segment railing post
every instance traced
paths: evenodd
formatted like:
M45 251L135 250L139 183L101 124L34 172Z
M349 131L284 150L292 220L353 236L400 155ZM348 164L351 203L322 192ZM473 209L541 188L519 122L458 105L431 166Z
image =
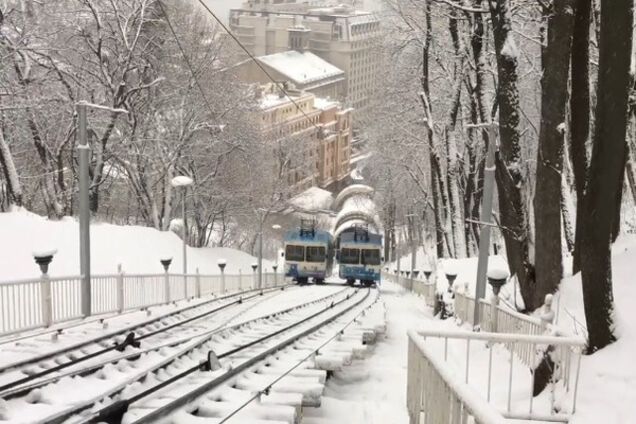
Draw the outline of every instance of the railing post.
M165 302L168 303L170 302L170 294L169 273L169 267L171 263L172 259L173 258L168 258L164 259L161 259L160 261L164 269L165 273L164 277L165 295Z
M195 281L196 287L196 297L199 298L201 297L201 281L199 269L197 266L196 271Z
M33 253L35 261L39 266L42 273L41 276L41 302L42 318L44 326L48 327L52 325L53 321L52 291L50 279L48 273L48 268L56 251L49 252Z
M118 264L117 269L116 285L117 293L117 310L120 314L124 309L124 275L121 264Z
M41 282L42 311L43 323L45 327L51 326L53 322L52 293L51 284L49 276L46 272L41 275L42 284Z

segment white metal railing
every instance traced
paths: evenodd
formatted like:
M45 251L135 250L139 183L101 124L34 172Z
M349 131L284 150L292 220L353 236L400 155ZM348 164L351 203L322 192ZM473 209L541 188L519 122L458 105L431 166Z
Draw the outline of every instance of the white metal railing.
M409 332L410 339L407 391L407 403L412 423L446 423L465 422L466 416L472 416L477 423L500 423L502 417L514 419L566 422L575 411L581 356L585 343L583 338L456 331L431 331ZM550 369L548 386L539 397L534 397L536 369L543 361ZM523 372L514 367L524 367L513 356L514 352L521 350L532 352L534 357L533 365ZM498 415L492 415L493 407L500 411ZM507 351L498 347L506 344ZM486 394L482 396L475 397L475 393ZM490 411L488 416L479 414ZM468 392L467 385L474 389Z
M527 315L514 311L503 305L498 305L494 308L490 301L479 299L481 323L480 328L486 331L511 334L569 336L564 331L536 317ZM455 291L454 312L456 317L463 322L473 323L474 315L475 299L464 292ZM506 345L510 349L512 349L518 358L530 367L534 366L535 354L529 345L518 346ZM556 346L556 354L560 356L566 355L561 346Z
M406 290L411 291L419 295L423 296L427 305L432 307L435 301L436 283L416 278L411 278L393 274L383 273L383 278L387 279L401 286Z
M119 272L112 275L92 275L91 280L91 305L93 315L127 311L163 304L184 299L244 290L255 289L257 280L255 274L224 275L178 274L129 274ZM81 276L61 277L50 278L45 273L41 278L6 282L0 282L0 336L42 327L83 317L81 309ZM274 273L262 273L262 288L268 288L284 282L284 277Z
M467 423L470 417L477 424L502 424L506 422L501 413L486 402L482 401L476 391L467 384L453 376L443 362L435 357L425 344L423 336L409 331L408 365L407 374L407 407L411 424L418 424Z

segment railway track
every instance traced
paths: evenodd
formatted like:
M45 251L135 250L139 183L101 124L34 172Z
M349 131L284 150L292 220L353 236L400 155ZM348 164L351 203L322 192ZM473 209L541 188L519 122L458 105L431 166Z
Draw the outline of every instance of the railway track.
M361 288L357 293L321 311L261 337L254 335L254 340L218 355L211 364L181 379L178 374L167 380L178 381L178 386L167 384L140 393L123 402L117 402L75 422L84 423L102 421L113 424L122 422L138 424L160 422L197 422L222 423L245 411L251 406L257 410L257 414L247 414L251 422L257 422L258 418L280 422L296 423L299 417L299 409L304 405L319 406L326 373L303 365L309 365L323 369L336 369L344 362L345 352L336 350L326 358L318 359L317 354L337 338L343 336L345 331L362 313L376 302L379 292ZM125 416L120 413L125 409Z
M217 344L221 340L240 337L242 329L272 320L284 315L293 315L293 311L320 308L319 304L332 302L334 298L342 295L351 289L326 290L322 288L314 288L315 293L311 295L306 289L302 289L304 298L313 299L307 302L280 311L285 304L281 294L276 295L276 302L279 309L262 317L249 320L239 319L241 315L256 314L259 305L273 298L265 296L250 303L245 298L238 308L229 308L223 312L223 316L214 315L214 322L206 318L205 323L189 321L191 333L186 332L179 326L179 337L164 337L149 346L136 347L129 343L120 351L110 351L114 356L104 357L97 361L93 358L81 364L76 363L62 373L56 371L55 375L45 378L40 377L5 390L1 396L5 398L5 402L0 405L0 421L21 422L61 422L75 414L93 406L105 397L116 396L141 380L151 380L157 376L165 375L194 357L197 351L209 349L211 344ZM23 414L25 410L34 410L27 414L27 420ZM315 298L317 293L321 293L321 297ZM275 296L274 291L268 295ZM325 291L330 292L325 296Z
M76 364L116 352L122 352L129 346L139 346L142 340L164 335L170 332L219 313L247 301L280 292L281 288L276 288L234 294L207 301L140 322L110 331L103 331L96 335L92 336L79 332L55 343L45 340L35 339L29 342L15 347L13 353L20 353L20 360L0 366L0 398L4 398L7 391L34 380L63 370Z
M265 293L278 290L287 286L280 286L270 289L254 289L212 298L141 320L126 321L113 323L106 317L99 320L92 319L81 324L74 322L65 327L59 327L53 330L38 332L31 335L17 337L0 342L0 353L4 355L3 361L0 365L0 375L6 376L6 372L48 360L71 351L85 348L91 344L98 344L104 341L119 338L116 342L121 342L130 332L144 332L145 328L167 324L174 324L209 311L217 306L233 305L238 299L256 294ZM41 337L47 335L55 335L53 340ZM150 317L151 310L146 310ZM109 329L110 324L115 327ZM4 383L0 380L0 387Z

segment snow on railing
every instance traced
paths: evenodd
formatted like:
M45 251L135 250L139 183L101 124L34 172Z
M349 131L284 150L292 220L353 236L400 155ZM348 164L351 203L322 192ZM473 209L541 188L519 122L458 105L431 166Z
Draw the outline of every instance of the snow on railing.
M586 341L577 337L539 336L451 330L432 330L428 331L409 332L410 348L409 352L407 402L412 423L460 422L452 420L466 419L466 415L473 416L478 423L492 423L501 422L501 416L512 419L566 422L575 411L581 356ZM512 354L518 350L527 350L534 353L534 364L525 370L517 370L525 367ZM478 415L486 411L492 412L493 407L500 411L498 415ZM481 396L474 397L475 393L485 394L485 399ZM450 419L438 421L437 416ZM507 349L501 349L500 345L505 345ZM563 356L557 352L567 352Z
M503 424L507 421L496 409L481 398L475 390L452 374L445 363L437 358L428 348L425 343L425 338L420 334L410 331L409 336L407 382L407 407L410 419L410 424L467 423L470 417L475 424Z
M126 274L120 270L116 275L91 275L91 298L92 314L96 315L141 309L180 300L257 288L254 274L220 275L182 274ZM81 310L81 276L76 276L51 278L44 273L40 278L16 281L0 282L0 336L7 335L40 327L47 327L56 323L83 318ZM274 273L263 273L263 288L271 287L284 282L284 277Z
M406 290L411 291L419 295L423 296L427 305L433 307L435 302L436 284L428 281L417 278L411 278L387 273L383 273L383 278L387 279L401 286Z

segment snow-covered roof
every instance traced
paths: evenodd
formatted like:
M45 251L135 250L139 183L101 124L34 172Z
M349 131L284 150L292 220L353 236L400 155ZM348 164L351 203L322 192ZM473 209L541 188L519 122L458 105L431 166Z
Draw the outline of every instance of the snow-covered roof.
M318 109L325 110L335 106L338 107L339 103L330 99L316 97L314 100L314 107Z
M299 98L295 96L287 96L289 95L280 96L277 94L267 93L269 94L264 94L260 100L260 106L262 109L266 109L270 108L291 102L290 98L295 100Z
M334 200L331 192L322 189L317 187L311 187L288 201L295 207L308 211L325 210L330 208Z
M305 84L325 78L330 78L335 76L344 75L343 71L310 52L301 52L293 50L259 57L258 60L289 78L293 82L297 84Z

